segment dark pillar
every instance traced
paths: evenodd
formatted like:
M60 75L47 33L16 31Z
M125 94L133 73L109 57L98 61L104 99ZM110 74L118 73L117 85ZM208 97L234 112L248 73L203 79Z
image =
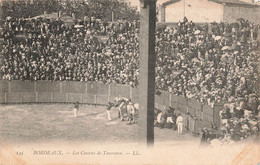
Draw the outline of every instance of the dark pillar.
M140 24L140 80L139 91L140 89L139 96L140 103L139 120L139 127L138 131L139 139L139 143L148 147L153 146L154 142L154 109L155 77L155 58L156 60L155 51L155 38L156 16L156 0L140 0L141 5Z

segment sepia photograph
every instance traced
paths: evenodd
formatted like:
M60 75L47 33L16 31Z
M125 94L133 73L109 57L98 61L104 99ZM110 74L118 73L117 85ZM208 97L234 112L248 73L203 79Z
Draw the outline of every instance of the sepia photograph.
M145 165L260 165L260 21L260 0L0 0L0 165L108 165Z

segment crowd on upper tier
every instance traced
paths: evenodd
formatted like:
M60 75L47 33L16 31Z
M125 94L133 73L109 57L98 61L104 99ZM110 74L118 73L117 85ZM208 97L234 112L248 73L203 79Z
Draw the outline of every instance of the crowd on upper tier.
M215 98L217 102L222 101L229 101L237 97L244 97L249 95L258 91L258 77L257 62L258 58L257 49L259 45L258 41L259 37L258 31L260 26L246 21L237 21L233 23L213 23L197 26L193 22L189 22L185 18L183 22L179 22L176 27L165 27L157 30L156 37L157 66L156 71L156 83L159 89L167 90L179 95L185 95L186 97L199 99L203 102L211 101ZM176 78L174 73L172 72L176 70L182 71Z
M45 1L23 0L16 1L10 0L1 0L0 3L1 12L0 19L5 19L6 17L19 18L23 17L24 18L34 17L40 15L45 12L51 13L60 11L67 14L71 14L74 13L77 17L77 19L81 19L85 16L95 17L102 20L107 21L112 21L112 10L113 12L113 20L117 20L121 19L134 20L139 18L137 8L130 6L129 2L118 0L58 0L43 0Z
M5 21L2 27L1 36L4 41L1 47L1 63L0 67L1 79L10 80L43 80L96 82L126 84L134 86L138 86L139 74L139 21L130 22L125 20L114 22L108 22L92 17L90 17L79 22L80 26L76 26L72 28L67 27L63 22L58 20L13 18ZM258 56L257 52L259 35L259 26L244 20L240 20L233 23L212 23L197 25L185 18L175 26L158 26L156 32L156 76L155 80L157 89L169 91L177 95L182 95L189 98L194 98L205 103L225 101L231 101L235 98L240 97L246 98L249 94L258 93L258 75L257 64ZM101 40L99 36L108 36L107 40Z
M1 0L0 3L0 7L2 12L0 16L0 19L4 19L7 17L18 18L25 17L23 18L34 17L40 15L45 11L50 12L57 12L60 8L61 10L61 4L60 6L57 0L32 1L30 0L21 0L17 1L9 0Z
M84 28L70 28L66 26L60 21L54 21L39 19L34 20L18 19L4 22L2 35L5 41L2 48L3 61L1 67L1 74L3 79L12 80L10 79L21 80L41 80L80 81L91 82L100 81L105 83L109 83L113 82L123 84L136 84L138 72L138 30L136 21L131 23L126 22L108 23L92 17L82 22ZM105 43L99 41L98 36L110 36Z

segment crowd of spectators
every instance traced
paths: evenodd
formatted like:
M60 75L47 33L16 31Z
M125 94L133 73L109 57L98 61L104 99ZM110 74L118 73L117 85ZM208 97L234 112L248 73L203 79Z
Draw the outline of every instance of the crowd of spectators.
M139 69L139 21L134 21L130 22L125 20L112 23L100 20L94 17L90 17L80 22L78 27L70 28L59 20L14 18L6 20L2 28L1 36L4 40L2 47L1 78L8 80L48 80L97 82L127 84L134 86L138 85ZM157 57L156 66L156 88L162 90L169 91L176 95L182 95L188 98L193 98L205 103L222 102L230 102L239 97L246 98L250 94L258 94L258 72L257 68L258 58L257 49L259 45L258 41L259 37L258 30L260 26L243 20L237 21L233 23L211 23L203 25L196 25L191 21L189 22L186 18L175 26L161 26L157 27L156 36L156 53ZM108 36L107 41L101 41L98 36Z
M56 12L62 9L57 0L46 0L42 1L34 0L21 0L17 1L11 0L1 0L0 3L1 12L0 19L5 19L6 17L19 18L23 17L26 18L32 17L40 15L44 13L44 11L51 12Z
M258 41L259 37L258 33L259 25L255 25L246 21L238 21L234 23L212 23L201 26L195 26L195 24L184 19L184 22L179 22L176 27L164 27L158 30L156 34L157 70L156 83L159 89L167 90L178 95L183 95L189 98L195 98L205 103L213 102L215 97L215 102L225 101L223 102L231 101L236 97L245 97L250 94L258 92L258 69L257 71L258 58L257 49L259 45ZM178 70L182 73L175 77L174 71Z
M85 2L77 3L74 1L70 1L75 4L74 10L69 12L69 13L74 13L79 16L83 14L84 15L91 16L96 18L101 19L104 21L111 21L112 19L112 10L113 12L113 20L118 20L125 19L129 21L131 21L139 19L139 14L136 7L133 7L129 4L130 0L129 2L120 0L105 0L107 1L101 0L88 0ZM67 6L65 9L71 9L67 5L67 3L66 3L62 6ZM67 10L63 10L66 11L68 12Z
M137 8L133 7L127 2L120 0L46 0L42 1L36 0L21 0L17 1L11 0L0 0L0 7L2 12L0 14L0 20L7 18L5 17L19 18L23 17L24 18L34 17L42 14L45 12L51 13L60 11L68 15L75 14L79 20L86 16L90 17L94 17L100 19L102 18L103 21L112 21L112 10L113 12L113 20L127 19L129 21L137 20L139 18L139 14Z
M226 139L236 141L244 139L253 135L259 135L260 131L260 125L258 113L260 112L260 105L259 101L256 96L257 95L251 94L248 98L240 100L240 104L238 106L237 102L233 102L225 104L224 107L223 111L220 111L221 122L222 127L220 129L221 133L225 135L226 135Z
M96 81L107 83L113 82L123 84L129 83L133 85L137 83L138 67L138 52L137 23L120 22L114 23L110 23L103 22L98 19L91 18L82 22L85 28L75 28L71 29L67 27L60 21L53 21L40 19L34 20L18 19L6 21L3 27L3 37L5 42L2 48L2 53L4 58L1 64L1 71L2 79L13 80L60 80L93 82ZM98 39L98 35L106 36L110 36L108 40L104 43Z
M219 134L221 141L237 141L259 133L260 128L259 121L260 104L259 99L259 79L258 75L259 51L259 26L241 19L233 23L212 23L199 26L185 19L175 27L163 27L158 29L156 35L157 68L156 69L156 84L159 89L167 90L177 95L183 95L188 98L192 98L198 100L203 103L211 104L213 108L215 103L220 102L226 103L224 109L220 114L222 124L220 128L216 128L220 133L215 132L214 134ZM205 137L211 139L212 134L208 133ZM176 71L181 72L176 77Z

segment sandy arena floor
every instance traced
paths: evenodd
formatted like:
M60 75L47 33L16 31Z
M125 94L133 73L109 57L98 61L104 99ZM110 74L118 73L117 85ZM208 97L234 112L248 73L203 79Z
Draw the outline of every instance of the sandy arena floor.
M155 144L154 149L147 150L140 147L137 142L138 134L137 136L138 123L127 125L127 122L121 122L117 117L117 109L111 109L112 121L107 120L105 107L99 106L91 106L87 105L81 106L77 118L73 117L72 105L58 104L50 105L46 104L30 105L0 105L0 165L27 164L58 164L87 164L178 164L243 164L244 161L257 165L260 160L260 149L259 144L254 144L250 141L242 142L235 145L215 148L209 147L203 148L199 147L200 139L189 134L178 135L175 130L155 128ZM47 154L39 154L41 151L55 153L51 155ZM113 153L108 155L104 152ZM97 155L100 151L101 155Z
M108 121L107 119L105 107L99 106L92 106L86 105L80 106L80 109L78 113L78 117L74 118L72 109L73 105L66 105L62 104L48 105L40 104L42 105L0 105L0 139L5 139L8 143L17 142L21 143L42 142L53 140L78 141L104 143L118 142L127 143L136 142L138 137L137 135L138 123L128 125L126 121L120 121L117 117L117 109L112 109L111 113L112 121ZM199 139L188 134L180 135L171 129L163 129L155 128L155 142L176 141L195 141L199 143Z

